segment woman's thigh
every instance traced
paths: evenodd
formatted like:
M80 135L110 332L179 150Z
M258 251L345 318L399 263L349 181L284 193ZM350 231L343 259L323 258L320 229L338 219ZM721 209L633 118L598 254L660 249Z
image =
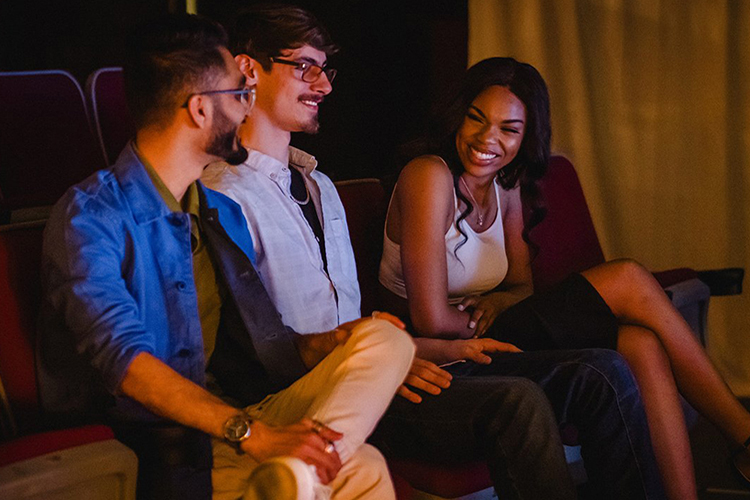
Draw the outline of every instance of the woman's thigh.
M592 285L581 274L573 274L558 285L548 291L537 293L518 303L500 314L486 335L504 342L509 342L526 351L557 349L586 349L591 348L616 349L617 343L618 322L609 307Z

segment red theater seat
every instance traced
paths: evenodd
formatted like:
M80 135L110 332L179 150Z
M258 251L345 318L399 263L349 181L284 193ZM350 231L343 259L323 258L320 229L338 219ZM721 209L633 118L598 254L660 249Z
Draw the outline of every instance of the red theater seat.
M137 461L134 453L113 438L112 429L99 425L49 431L45 429L39 405L36 374L34 368L34 328L40 300L40 262L43 222L0 226L0 317L4 318L0 324L0 384L6 391L0 391L3 424L0 445L0 498L102 498L123 499L134 498Z
M96 170L105 166L104 158L90 127L82 90L76 80L66 71L51 70L45 71L11 72L0 73L0 163L0 210L5 212L54 204L67 188L83 179Z
M118 66L98 69L89 76L86 85L86 94L94 129L103 151L110 165L114 163L122 149L135 134L135 127L127 106L124 87L123 70Z

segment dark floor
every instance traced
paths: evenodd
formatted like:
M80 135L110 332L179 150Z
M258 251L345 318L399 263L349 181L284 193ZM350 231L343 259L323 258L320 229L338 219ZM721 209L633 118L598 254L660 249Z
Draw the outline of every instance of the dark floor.
M744 488L733 472L729 465L729 452L724 440L719 432L709 423L700 418L690 433L691 443L693 452L699 496L700 500L745 500L750 499L750 490ZM750 410L750 399L741 400L745 406Z

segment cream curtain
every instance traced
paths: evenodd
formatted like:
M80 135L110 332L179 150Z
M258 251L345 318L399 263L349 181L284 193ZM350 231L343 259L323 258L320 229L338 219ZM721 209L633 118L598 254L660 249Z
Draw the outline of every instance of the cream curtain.
M743 267L750 271L750 210L747 194L750 189L750 0L469 0L469 63L493 56L510 56L535 65L546 79L552 96L553 149L570 157L576 166L607 258L633 257L655 270L684 266L699 269ZM711 298L708 351L735 393L750 396L750 284L743 296Z

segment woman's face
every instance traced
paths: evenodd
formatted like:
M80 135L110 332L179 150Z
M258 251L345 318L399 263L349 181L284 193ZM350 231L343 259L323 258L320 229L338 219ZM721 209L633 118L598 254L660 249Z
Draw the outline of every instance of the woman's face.
M497 86L490 86L479 94L471 104L456 135L456 146L459 157L467 174L477 177L492 177L503 167L514 159L519 150L524 136L526 121L526 110L524 105L507 87Z

